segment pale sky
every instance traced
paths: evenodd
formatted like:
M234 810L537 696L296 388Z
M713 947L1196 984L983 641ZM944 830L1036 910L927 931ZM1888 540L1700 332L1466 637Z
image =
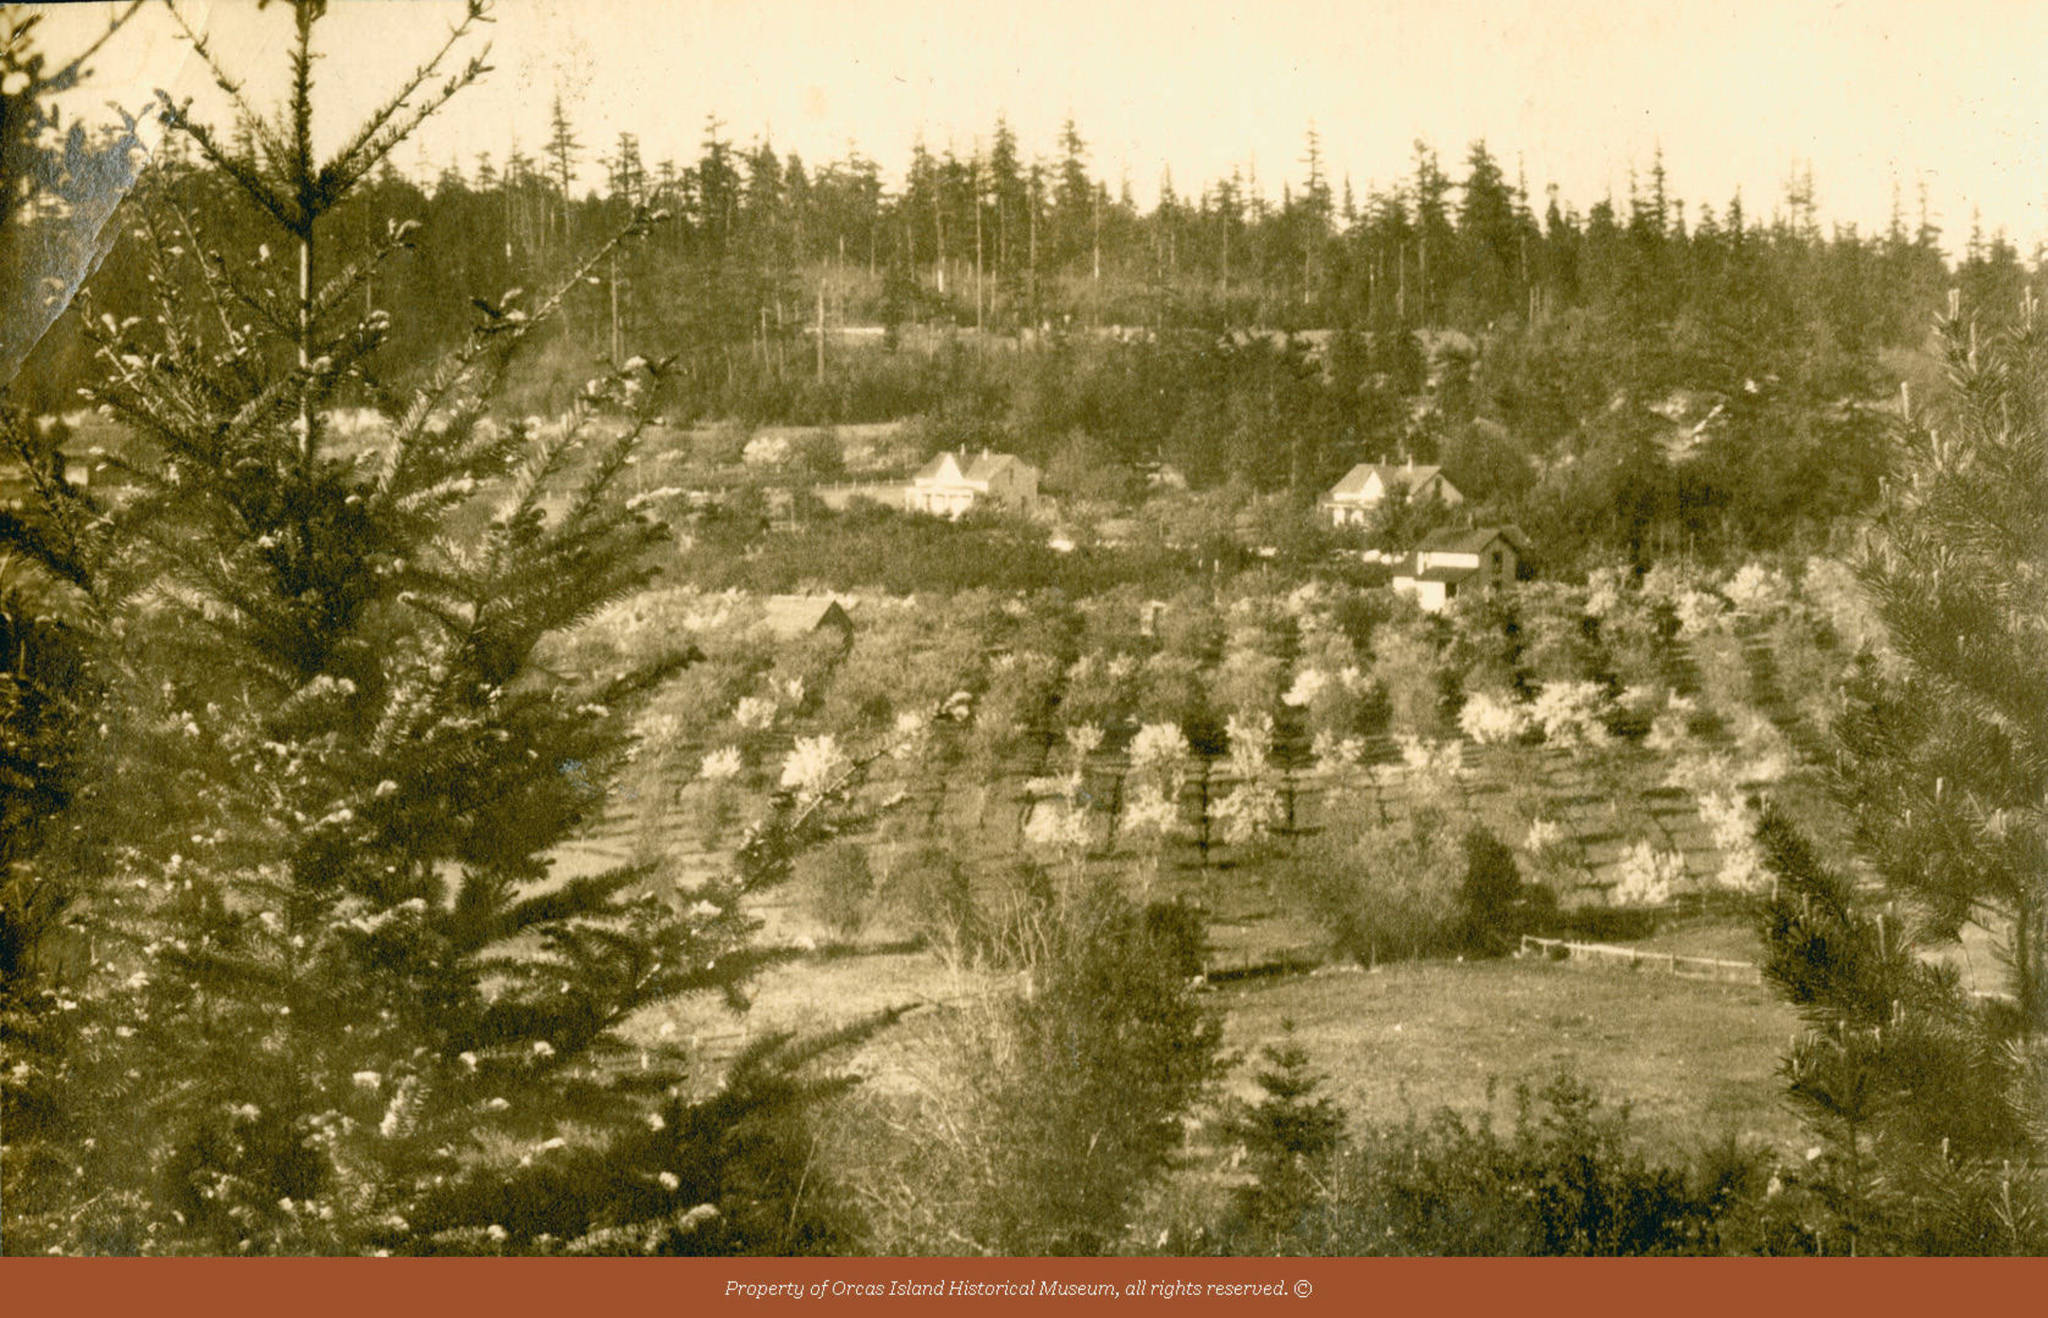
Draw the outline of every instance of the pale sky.
M1611 192L1618 200L1661 143L1673 193L1720 209L1739 187L1752 216L1769 214L1792 170L1810 161L1824 222L1885 223L1896 178L1911 212L1920 179L1952 247L1968 233L1972 205L2029 253L2048 232L2048 3L2043 0L1656 0L1167 0L500 0L488 36L494 73L461 97L397 158L408 172L518 143L537 154L558 89L593 159L627 130L639 135L645 160L692 160L711 112L742 145L762 136L813 163L840 156L854 143L895 178L917 137L967 153L1005 113L1028 155L1052 155L1061 121L1071 113L1112 188L1125 173L1148 206L1164 166L1185 195L1244 165L1272 198L1303 174L1305 130L1317 126L1333 183L1393 183L1408 173L1413 139L1428 137L1455 179L1469 141L1483 136L1512 179L1519 159L1534 193L1551 181L1581 210ZM325 33L323 127L334 136L435 45L460 6L436 0L336 0ZM112 100L137 108L158 85L214 103L219 95L154 12L147 27L122 34L100 57L84 110ZM247 0L191 0L183 7L237 69L268 65L249 84L260 104L275 96L288 12ZM56 9L44 26L45 46L59 53L104 19L105 5Z

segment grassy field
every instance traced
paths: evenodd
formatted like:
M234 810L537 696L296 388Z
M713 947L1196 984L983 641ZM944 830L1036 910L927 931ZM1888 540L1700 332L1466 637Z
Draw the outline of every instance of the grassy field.
M1679 920L1667 926L1660 926L1652 936L1630 941L1627 945L1645 952L1667 953L1684 956L1759 963L1764 955L1759 932L1752 922L1723 918Z
M1425 962L1243 982L1214 989L1208 998L1225 1016L1227 1044L1243 1054L1225 1089L1249 1098L1258 1045L1278 1038L1287 1019L1332 1092L1354 1119L1393 1121L1447 1106L1472 1115L1487 1107L1490 1086L1497 1116L1508 1120L1516 1083L1540 1084L1563 1069L1573 1071L1613 1103L1631 1101L1638 1133L1655 1149L1677 1155L1730 1133L1792 1149L1799 1129L1783 1106L1775 1068L1797 1019L1763 988L1679 980L1657 974L1511 960L1488 962ZM756 981L751 1010L737 1015L710 1001L641 1016L632 1028L651 1040L664 1026L727 1056L749 1037L778 1029L822 1029L892 1005L919 1003L944 1011L1007 984L968 972L954 974L926 953L894 953L808 960L774 967ZM914 1016L866 1045L848 1064L878 1084L889 1085L925 1033Z
M1798 1022L1789 1009L1758 987L1681 980L1656 974L1510 960L1472 963L1429 962L1255 983L1219 992L1231 1044L1249 1050L1280 1035L1283 1020L1293 1020L1297 1039L1330 1081L1329 1089L1354 1116L1382 1122L1448 1107L1472 1114L1486 1108L1491 1083L1497 1115L1509 1115L1516 1083L1539 1084L1564 1069L1577 1074L1610 1102L1631 1101L1637 1130L1649 1144L1668 1151L1685 1151L1729 1133L1791 1147L1799 1126L1783 1106L1776 1064ZM1250 1066L1241 1066L1233 1087L1250 1094Z

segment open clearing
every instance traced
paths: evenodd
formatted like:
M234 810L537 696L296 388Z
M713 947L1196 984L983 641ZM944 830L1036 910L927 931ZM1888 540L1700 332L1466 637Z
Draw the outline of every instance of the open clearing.
M1656 974L1512 960L1468 963L1425 962L1254 983L1221 991L1230 1045L1249 1051L1280 1036L1284 1019L1353 1118L1392 1122L1447 1106L1469 1114L1485 1109L1491 1081L1497 1114L1510 1114L1515 1084L1538 1086L1564 1069L1588 1083L1608 1102L1631 1101L1635 1127L1645 1141L1662 1150L1683 1152L1730 1133L1790 1148L1800 1129L1784 1106L1775 1068L1798 1019L1763 987L1682 980ZM1241 1066L1234 1086L1248 1095L1250 1066Z
M1226 1090L1250 1098L1258 1046L1280 1037L1285 1019L1353 1120L1395 1121L1449 1107L1472 1115L1486 1108L1491 1087L1497 1117L1510 1119L1515 1085L1538 1086L1564 1069L1587 1081L1609 1103L1631 1100L1634 1128L1659 1152L1682 1154L1728 1134L1794 1148L1799 1128L1783 1104L1775 1068L1798 1019L1764 988L1674 979L1664 975L1505 959L1493 962L1420 962L1248 981L1217 988L1208 998L1225 1014L1227 1043L1241 1055ZM944 1009L1007 983L965 972L955 975L924 952L813 959L767 969L755 983L752 1009L736 1015L713 1003L688 1003L672 1015L644 1015L634 1027L649 1039L665 1020L721 1056L766 1031L823 1029L893 1005L930 1003ZM915 1016L864 1046L847 1064L883 1086L898 1080L896 1068L922 1032Z

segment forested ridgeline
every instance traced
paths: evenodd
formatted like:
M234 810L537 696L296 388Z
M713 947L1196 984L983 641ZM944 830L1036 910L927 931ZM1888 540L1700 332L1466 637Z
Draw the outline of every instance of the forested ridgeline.
M552 134L538 159L518 149L445 165L435 177L388 162L336 224L343 251L372 244L391 222L419 222L419 258L367 293L410 323L391 345L450 342L468 328L468 300L478 288L534 287L568 267L586 242L646 200L670 209L679 221L618 269L622 336L636 343L661 337L692 353L778 354L823 312L827 327L940 324L1007 332L1044 327L1488 330L1581 312L1636 339L1626 383L1652 385L1661 366L1783 367L1776 349L1821 327L1841 351L1921 342L1940 296L1958 283L1972 304L2012 309L2029 274L2003 233L1946 242L1938 217L1900 201L1882 233L1825 223L1812 174L1794 176L1761 219L1741 196L1690 206L1671 192L1661 155L1618 197L1580 207L1553 188L1537 198L1479 140L1452 175L1423 140L1401 179L1360 195L1326 176L1320 139L1310 130L1302 179L1281 182L1279 200L1238 173L1183 196L1166 175L1150 210L1090 173L1089 146L1069 122L1051 159L1025 160L1014 132L998 119L984 149L966 157L914 145L896 183L863 154L812 165L760 138L742 147L711 119L695 162L644 162L635 135L586 146L558 100ZM233 193L172 139L156 166L230 209ZM564 330L611 348L611 271ZM253 214L221 247L229 258L255 256L261 225ZM101 283L108 292L137 278L118 261ZM246 134L222 148L253 162L259 145ZM604 186L580 186L599 167Z
M1134 473L1167 463L1199 490L1224 484L1310 497L1360 460L1439 461L1467 497L1533 532L1569 561L1584 542L1642 563L1650 550L1828 549L1830 530L1876 495L1883 423L1904 379L1931 394L1940 376L1925 348L1934 315L1960 305L1991 326L2011 318L2041 277L2003 236L1973 231L1953 264L1935 216L1900 205L1882 233L1824 226L1811 176L1795 178L1762 220L1740 198L1691 208L1670 193L1661 157L1619 198L1578 209L1554 190L1536 198L1477 142L1454 178L1422 142L1404 180L1360 195L1327 177L1318 138L1277 202L1238 175L1184 196L1166 179L1151 210L1090 174L1087 143L1070 123L1052 160L1029 160L1001 121L974 156L915 148L897 187L861 154L812 166L761 141L741 147L713 120L695 162L643 162L635 137L585 145L561 106L542 151L452 162L430 183L398 171L389 158L332 211L321 278L350 276L351 296L390 321L346 395L373 406L399 396L414 370L486 326L521 322L532 290L557 287L595 243L646 206L670 219L580 275L498 402L506 413L560 415L595 369L642 356L664 421L822 426L920 417L920 448L996 446L1047 468L1054 494L1132 501L1145 493ZM143 171L142 189L206 220L205 257L244 285L260 285L275 254L266 217L231 176L174 134ZM92 317L148 316L151 243L180 237L115 227L89 287ZM94 368L76 313L57 321L15 391L34 410L66 412ZM69 209L23 226L24 237L80 242ZM261 144L246 130L216 145L261 174ZM606 186L578 189L598 164Z

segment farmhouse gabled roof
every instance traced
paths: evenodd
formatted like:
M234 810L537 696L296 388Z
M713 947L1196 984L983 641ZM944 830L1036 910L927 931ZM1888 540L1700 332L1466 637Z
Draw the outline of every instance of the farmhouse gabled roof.
M966 480L973 483L985 483L1006 466L1026 467L1023 462L1012 454L983 452L971 455L943 452L933 457L916 472L914 479L920 483L930 483L938 480L947 460L951 458Z
M1021 468L1027 465L1012 454L992 454L984 452L972 458L966 468L968 479L976 481L987 481L1007 466Z
M936 480L947 462L953 455L948 452L942 452L929 459L913 476L914 481L928 483Z
M1410 466L1406 465L1361 463L1355 466L1329 491L1329 497L1355 496L1363 493L1369 478L1377 472L1382 489L1390 490L1399 485L1419 487L1440 474L1441 468L1436 465Z

